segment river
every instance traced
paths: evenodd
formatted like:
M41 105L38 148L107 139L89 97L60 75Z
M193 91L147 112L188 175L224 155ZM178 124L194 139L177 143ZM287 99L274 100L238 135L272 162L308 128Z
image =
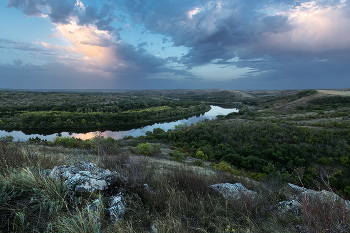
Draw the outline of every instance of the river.
M186 123L187 125L191 125L191 123L196 123L202 120L207 119L214 119L218 115L226 115L232 112L238 112L238 109L234 108L224 108L217 106L212 105L211 110L203 114L170 122L159 123L155 123L145 126L138 128L127 130L105 131L101 132L104 137L111 137L115 139L120 139L129 136L137 137L140 136L145 135L147 131L153 131L154 128L161 128L166 131L169 129L173 129L175 125L182 124ZM70 136L82 139L90 139L95 137L95 131L84 133L75 133L73 128L71 132L61 132L60 134L54 133L55 134L35 133L25 133L22 131L14 131L8 132L4 130L0 130L0 137L10 135L14 137L15 141L19 140L24 141L31 137L37 137L48 140L53 140L57 135L64 136Z

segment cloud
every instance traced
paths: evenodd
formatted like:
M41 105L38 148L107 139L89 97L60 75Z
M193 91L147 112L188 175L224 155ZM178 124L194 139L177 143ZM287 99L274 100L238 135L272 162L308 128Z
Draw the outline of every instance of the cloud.
M100 30L115 31L111 24L117 18L114 14L114 6L111 4L103 4L100 10L94 5L85 7L83 3L79 0L75 1L71 0L9 0L7 6L7 7L11 8L13 7L22 10L22 13L27 16L48 16L52 23L59 24L69 24L72 19L76 19L78 25L83 26L88 26L92 24Z
M45 41L41 42L42 47L30 47L26 45L23 50L27 50L45 51L55 55L58 64L70 67L78 72L95 74L113 79L127 79L131 82L158 73L166 72L181 73L180 71L165 67L167 61L161 58L156 57L147 52L145 48L148 44L144 42L135 47L122 41L117 30L110 26L113 19L122 20L126 17L122 16L116 18L113 13L114 11L114 6L110 4L104 4L100 10L94 6L86 6L79 0L75 1L67 0L58 1L54 0L33 0L29 1L23 0L9 0L8 7L14 7L22 10L23 13L28 16L48 16L52 23L56 24L56 32L47 36L50 38L61 36L72 44L67 47L53 45ZM35 8L37 11L31 10Z
M52 38L60 38L63 36L58 32L57 32L47 35L46 36L51 39Z
M14 65L19 66L23 64L23 61L20 59L16 59L18 60L13 60L14 64Z
M153 1L139 0L136 5L133 1L123 2L127 10L139 21L140 14L146 29L156 33L164 34L171 37L175 46L185 46L189 48L189 53L182 58L182 62L190 68L210 63L213 59L222 59L226 60L237 56L244 59L257 58L263 56L271 56L275 57L286 56L299 56L301 51L306 51L310 53L317 53L321 51L330 51L336 49L348 49L350 45L349 12L349 4L345 1L279 1L257 0L184 1Z
M46 16L56 27L56 32L46 36L49 38L60 37L70 42L68 47L57 46L44 41L37 45L8 40L0 38L0 44L22 51L27 51L53 57L50 69L64 68L73 74L81 73L97 80L100 76L107 79L109 84L113 83L130 87L134 84L145 87L156 83L148 80L157 80L157 87L164 84L171 78L173 84L182 80L193 87L218 86L228 87L234 84L241 87L248 85L268 86L265 81L273 82L275 87L285 87L301 85L303 81L317 82L315 78L307 78L319 76L323 83L327 82L326 76L332 77L336 73L341 81L350 71L350 1L338 0L197 0L190 1L180 0L140 0L136 1L124 0L111 1L107 4L84 5L81 0L8 0L8 6L20 9L26 16ZM132 36L126 36L131 26L134 34L140 29L147 35L153 35L159 42L138 40L138 44L134 46L127 42ZM177 47L184 48L189 52L178 56L166 54ZM161 52L158 57L151 54L147 49ZM113 22L118 22L118 29L114 28ZM21 69L25 69L26 65L21 64ZM121 14L114 16L117 11Z

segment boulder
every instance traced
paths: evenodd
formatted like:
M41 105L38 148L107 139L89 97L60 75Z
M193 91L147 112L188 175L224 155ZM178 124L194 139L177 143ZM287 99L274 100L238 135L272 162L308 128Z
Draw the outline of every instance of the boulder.
M94 192L98 190L102 191L108 189L108 186L115 182L120 176L118 172L112 172L107 169L100 168L95 164L86 162L81 164L75 164L68 167L66 165L55 167L52 169L49 175L52 177L59 179L64 179L70 190L78 192Z
M241 183L237 183L233 184L229 183L223 183L219 184L215 184L210 186L221 194L222 194L225 199L239 199L243 196L248 196L252 198L255 198L257 194L256 192L246 189Z
M346 208L350 211L350 201L342 199L341 197L333 192L324 190L320 191L316 191L302 187L289 183L288 182L288 186L289 186L291 190L298 192L298 194L295 198L295 200L302 200L309 199L307 200L314 199L319 199L326 202L339 201L345 204Z
M123 195L120 193L115 196L110 197L110 205L109 203L110 208L108 208L110 219L113 222L115 222L120 219L125 212L126 208L125 205L125 201Z

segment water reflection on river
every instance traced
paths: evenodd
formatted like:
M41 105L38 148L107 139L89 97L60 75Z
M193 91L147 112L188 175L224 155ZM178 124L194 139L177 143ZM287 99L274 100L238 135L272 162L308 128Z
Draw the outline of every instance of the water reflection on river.
M126 136L133 136L135 137L145 135L147 131L153 131L154 128L161 128L166 131L169 129L173 129L175 125L187 123L185 124L189 125L192 123L196 123L201 120L206 119L212 119L219 115L226 115L232 112L236 112L239 110L235 108L222 108L218 106L211 106L211 110L199 116L195 116L188 118L183 119L172 122L161 123L157 123L139 128L125 131L105 131L101 133L105 137L111 137L116 139L120 139ZM45 135L37 134L26 134L21 131L17 131L7 132L3 130L0 130L0 136L4 136L9 135L13 136L17 140L26 140L30 137L38 137L42 139L53 140L58 134ZM95 132L83 133L73 133L63 132L59 135L66 136L72 136L78 138L85 139L89 139L95 136Z

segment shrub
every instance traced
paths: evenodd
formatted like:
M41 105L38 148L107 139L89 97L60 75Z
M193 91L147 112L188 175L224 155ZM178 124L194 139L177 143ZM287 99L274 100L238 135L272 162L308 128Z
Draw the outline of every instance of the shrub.
M216 166L214 167L225 172L230 172L232 169L229 163L225 162L226 161L222 161Z
M0 206L6 206L9 202L17 197L17 196L21 195L21 191L15 191L15 186L10 187L9 185L9 181L6 181L3 185L1 189L0 190Z
M180 162L184 160L185 156L182 149L180 148L178 148L171 152L172 157L178 162Z
M196 160L191 163L197 166L204 167L205 167L205 163L201 160Z
M38 143L42 141L39 137L35 137L34 139L34 137L30 137L28 140L28 142L33 143Z
M349 197L350 195L350 186L346 186L344 189L344 191L345 195Z
M203 152L199 150L198 150L196 154L196 156L198 159L207 160L208 158L208 156L203 153L205 152Z
M152 144L152 152L155 154L159 154L161 152L160 147L160 143L154 143L156 144Z
M12 142L14 138L13 136L9 135L5 136L1 136L0 138L0 142Z
M148 143L142 143L138 144L136 149L139 154L147 155L151 152L151 148L150 143L146 142Z

